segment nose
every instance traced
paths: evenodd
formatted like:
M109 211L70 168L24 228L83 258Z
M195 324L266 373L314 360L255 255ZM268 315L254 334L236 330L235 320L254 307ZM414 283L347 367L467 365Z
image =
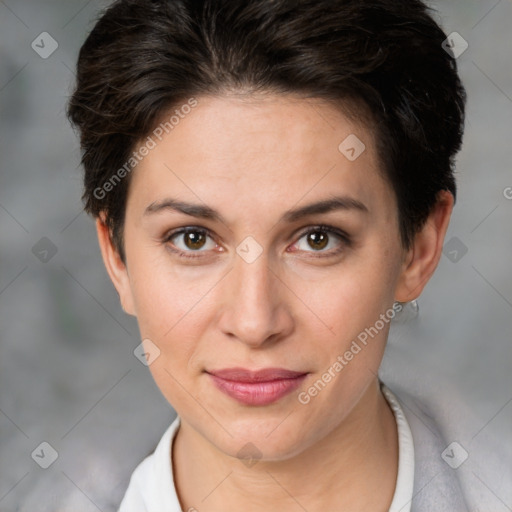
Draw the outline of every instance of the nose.
M220 313L219 326L223 333L253 348L274 343L290 334L293 329L294 324L287 298L290 293L278 275L276 270L269 267L268 260L264 252L254 261L249 263L236 254L234 266L226 277L223 289L223 306Z

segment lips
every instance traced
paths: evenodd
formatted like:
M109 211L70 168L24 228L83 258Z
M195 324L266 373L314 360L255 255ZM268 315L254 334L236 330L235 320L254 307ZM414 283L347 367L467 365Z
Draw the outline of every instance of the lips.
M255 371L242 368L226 368L228 369L213 370L206 372L210 377L217 388L232 398L246 405L267 405L276 401L298 388L308 373L279 368L267 368Z

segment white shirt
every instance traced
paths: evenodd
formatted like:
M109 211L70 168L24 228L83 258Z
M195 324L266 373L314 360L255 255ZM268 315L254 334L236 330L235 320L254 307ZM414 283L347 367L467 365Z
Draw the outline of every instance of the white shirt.
M133 472L126 493L117 512L182 512L175 487L172 469L172 443L180 424L179 415L164 433L154 452L143 460ZM382 390L394 414L397 425L398 435L399 457L397 480L394 495L389 512L411 512L411 505L413 498L414 472L414 448L412 435L408 422L398 401L388 388L383 385Z

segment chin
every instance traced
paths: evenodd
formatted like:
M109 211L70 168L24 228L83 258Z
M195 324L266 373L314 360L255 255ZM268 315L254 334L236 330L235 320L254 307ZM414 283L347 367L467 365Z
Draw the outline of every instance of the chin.
M265 419L250 419L238 420L230 424L223 424L232 437L225 432L217 446L220 450L233 457L243 459L247 458L264 461L271 461L286 460L300 453L305 447L306 442L304 436L305 432L295 419L293 424L286 418L289 412L285 412Z

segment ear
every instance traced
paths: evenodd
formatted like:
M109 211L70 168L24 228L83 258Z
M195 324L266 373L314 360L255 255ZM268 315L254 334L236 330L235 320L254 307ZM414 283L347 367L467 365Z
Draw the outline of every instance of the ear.
M450 192L443 190L438 193L436 203L422 229L416 234L412 247L407 251L395 293L395 300L401 302L407 302L415 299L419 296L437 267L442 251L445 236L453 208L454 198Z
M121 259L118 252L112 243L110 232L105 222L105 216L103 211L96 220L96 227L101 254L108 274L119 296L122 308L127 313L136 317L133 298L128 271L126 266Z

